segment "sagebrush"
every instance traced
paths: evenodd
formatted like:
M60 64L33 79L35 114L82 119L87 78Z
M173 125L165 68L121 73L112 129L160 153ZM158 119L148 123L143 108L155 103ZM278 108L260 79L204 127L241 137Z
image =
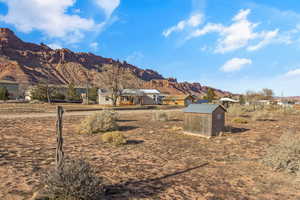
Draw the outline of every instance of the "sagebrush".
M111 133L106 133L101 136L102 141L113 145L116 146L118 146L123 145L127 143L127 141L125 137L122 133L118 132L109 132Z
M44 174L43 174L41 182L45 185L45 193L52 199L56 199L89 200L97 200L102 199L104 193L103 184L103 180L95 175L94 171L90 164L82 160L72 160L65 164L62 170L55 169L48 171Z
M287 172L293 174L300 175L300 135L298 134L294 131L290 131L280 137L279 143L268 150L266 155L262 160L262 162L276 170L286 171Z
M266 110L260 110L262 111L257 111L252 114L252 116L251 116L253 121L262 121L273 120L274 118L274 113L270 111Z
M244 107L240 105L236 104L234 104L230 106L227 110L228 114L231 116L235 117L239 117L245 115L246 111L243 109Z
M82 134L90 134L102 132L113 131L117 130L118 128L117 122L118 116L116 112L106 110L104 111L98 112L86 117L80 124L78 128L78 132Z
M155 111L153 114L153 120L156 121L160 121L164 122L169 120L169 117L167 113L162 111Z
M231 121L235 123L246 124L248 123L248 119L247 121L246 119L237 117L238 118L235 118Z

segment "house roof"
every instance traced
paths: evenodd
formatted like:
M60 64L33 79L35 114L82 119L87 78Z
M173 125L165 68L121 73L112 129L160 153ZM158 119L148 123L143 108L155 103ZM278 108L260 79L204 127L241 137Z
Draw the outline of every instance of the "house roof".
M209 101L204 99L199 99L201 100L197 100L196 103L196 104L209 103Z
M16 81L6 80L0 80L0 83L5 84L13 84L17 85L20 83L14 82Z
M221 107L226 113L226 109L222 106L218 104L191 104L186 108L185 107L184 112L189 113L205 113L209 114L213 112L219 107Z
M240 102L237 100L225 97L226 98L221 98L220 101L225 102L232 102L236 103Z
M155 89L141 89L139 90L146 94L160 94L160 91L159 91Z
M126 89L122 90L122 96L142 96L145 94L139 89Z

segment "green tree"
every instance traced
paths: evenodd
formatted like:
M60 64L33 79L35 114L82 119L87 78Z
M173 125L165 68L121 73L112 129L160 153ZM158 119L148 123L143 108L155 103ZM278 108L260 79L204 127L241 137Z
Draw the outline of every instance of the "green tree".
M242 106L243 105L246 103L244 95L240 95L239 98L239 102Z
M9 95L8 91L6 87L0 87L0 100L8 100L9 99Z
M46 101L48 101L48 103L51 103L51 98L54 96L55 92L55 88L53 87L51 87L47 84L38 84L32 89L31 94L31 98L35 100Z
M72 83L71 82L68 86L67 92L66 99L70 101L76 100L80 100L80 96L78 95L77 95L75 87L76 86Z
M211 88L209 88L207 92L206 96L204 96L204 99L209 101L210 102L211 102L215 99L216 95L213 89Z
M98 89L94 87L90 88L88 90L88 96L89 100L96 101L97 101L98 93L97 94Z
M34 100L46 101L47 99L47 88L45 86L41 85L39 85L35 86L33 89L32 87L31 94L31 98Z

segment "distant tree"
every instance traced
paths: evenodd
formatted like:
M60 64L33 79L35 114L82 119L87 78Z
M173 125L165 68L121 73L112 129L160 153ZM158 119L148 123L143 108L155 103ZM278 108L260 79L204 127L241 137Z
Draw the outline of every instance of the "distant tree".
M114 62L113 64L105 65L103 66L104 70L104 72L106 75L104 80L103 78L103 82L106 87L111 94L110 97L112 101L112 105L115 106L117 105L117 102L120 97L122 93L122 90L128 88L136 88L140 86L141 84L137 77L124 67L121 66L123 65L119 62Z
M263 90L262 88L262 93L263 97L267 100L269 100L273 99L274 93L272 89L264 88Z
M90 76L90 72L88 70L85 72L86 80L86 86L85 91L86 91L85 95L85 99L82 100L84 100L83 103L88 104L89 104L89 99L90 95L89 94L90 88L92 84L91 85L92 80Z
M6 87L0 87L0 100L8 100L9 98L9 93Z
M97 101L98 93L98 89L94 87L88 89L89 91L88 90L89 99L93 101Z
M66 99L70 101L72 101L79 100L80 98L79 94L78 96L76 92L75 85L72 83L71 82L68 86L67 91Z
M204 96L204 99L210 101L208 102L213 102L211 101L215 100L216 95L213 89L211 88L209 88L207 92L206 96Z
M51 98L53 97L55 90L55 88L49 86L49 84L37 84L31 91L31 98L37 100L44 101L48 101L48 103L51 103Z
M244 95L240 95L239 98L239 103L242 105L244 105L246 101L245 102L245 98Z

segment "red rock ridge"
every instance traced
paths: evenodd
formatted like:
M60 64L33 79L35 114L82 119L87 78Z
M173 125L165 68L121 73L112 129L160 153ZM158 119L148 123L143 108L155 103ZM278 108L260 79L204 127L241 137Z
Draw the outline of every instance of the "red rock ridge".
M68 49L60 49L54 50L44 44L39 45L31 43L24 42L20 39L10 30L6 28L0 28L0 79L7 79L16 81L22 84L36 84L42 81L48 81L53 84L66 84L73 82L78 85L82 85L85 84L88 77L94 85L99 87L103 87L101 80L103 77L102 68L103 64L119 62L110 58L106 58L89 53L75 53ZM155 88L160 90L165 93L172 94L193 94L201 96L206 93L207 89L199 83L177 82L177 80L173 78L166 79L156 71L149 69L144 70L128 63L124 62L122 66L132 72L132 74L141 80L144 88ZM220 96L228 94L228 92L217 90Z

